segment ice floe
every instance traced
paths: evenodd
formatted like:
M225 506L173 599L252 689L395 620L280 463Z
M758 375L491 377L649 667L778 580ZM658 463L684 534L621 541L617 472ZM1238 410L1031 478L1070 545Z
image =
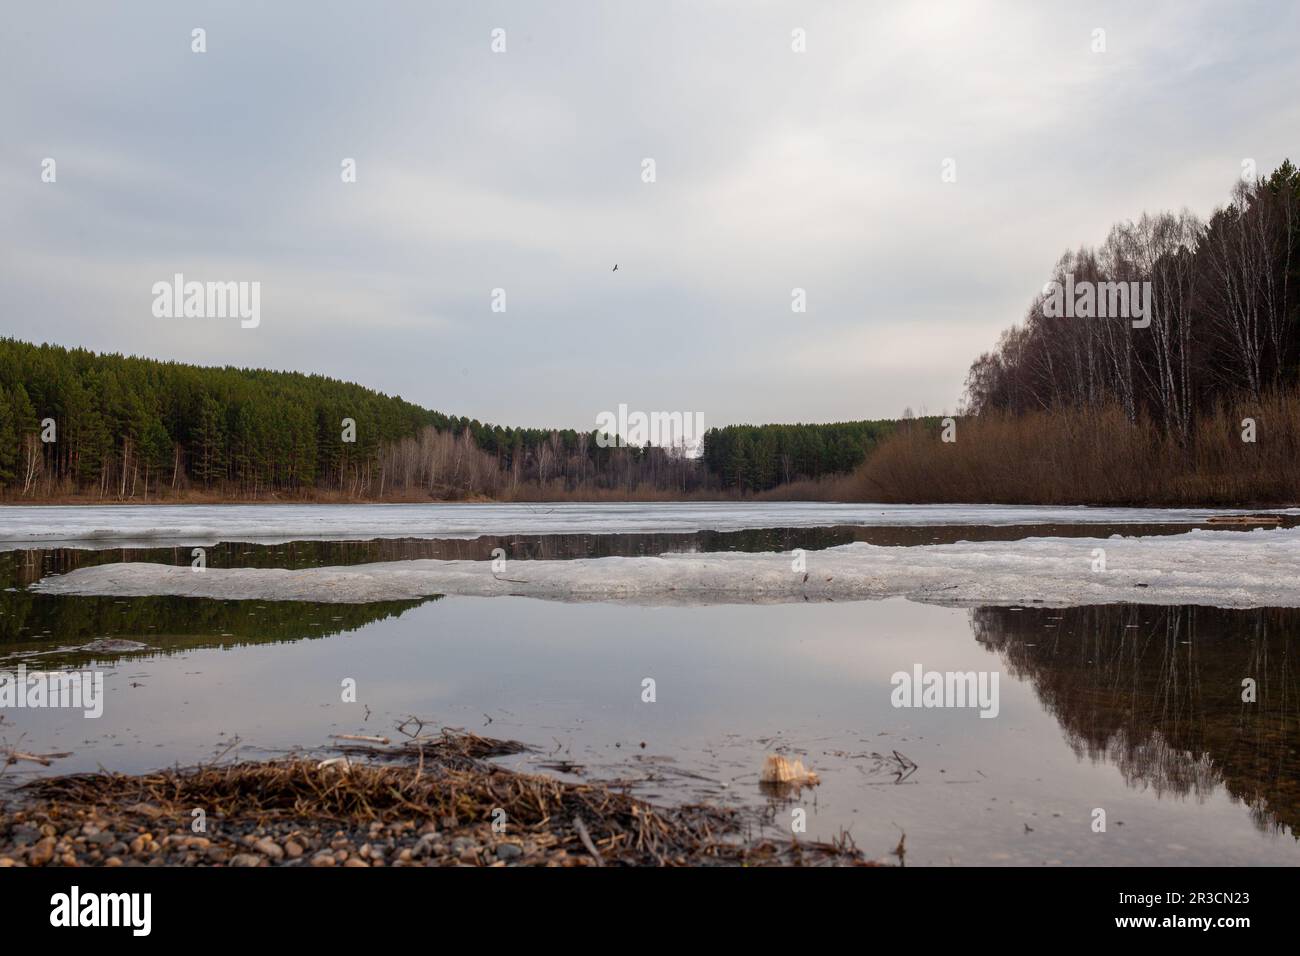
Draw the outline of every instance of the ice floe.
M769 528L801 528L837 526L1010 526L1015 525L1197 523L1214 514L1241 513L1230 510L969 505L900 505L775 502L751 503L674 502L662 503L445 504L0 506L0 545L35 547L61 545L86 549L175 544L208 545L224 541L279 543L292 540L361 540L377 538L474 538L485 535L540 534L681 533Z
M543 561L514 560L498 573L488 561L417 560L298 570L193 568L143 563L108 564L48 577L32 587L45 593L118 596L177 595L226 599L291 600L349 603L415 598L435 594L490 596L519 595L565 601L628 601L647 604L750 603L869 599L902 596L920 602L954 605L1014 605L1036 603L1055 606L1127 602L1147 604L1205 604L1225 607L1300 606L1300 532L1300 528L1249 531L1196 531L1166 536L1091 538L1048 537L893 548L857 543L805 553L806 571L793 553L704 553Z

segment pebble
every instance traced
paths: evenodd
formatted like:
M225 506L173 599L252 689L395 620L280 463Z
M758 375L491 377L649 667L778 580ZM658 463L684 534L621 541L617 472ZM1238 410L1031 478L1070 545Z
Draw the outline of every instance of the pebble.
M55 852L56 842L54 838L46 836L42 839L29 851L28 860L29 865L36 866L44 866L52 860Z
M272 859L277 861L283 859L284 855L284 850L272 840L268 838L264 838L254 843L254 848Z
M414 864L478 866L515 866L530 862L563 866L590 863L584 853L572 859L562 850L537 846L536 842L490 834L486 823L460 822L450 816L434 820L422 815L387 822L357 821L345 829L292 822L223 819L211 834L197 835L181 815L160 814L156 807L139 804L102 810L94 807L71 812L54 804L43 812L16 812L0 822L0 868L61 865L118 867L129 866L227 865L237 867L291 865L371 867Z
M13 827L11 831L11 836L13 843L17 846L21 846L33 843L40 839L41 835L41 831L34 826L26 824L21 824Z

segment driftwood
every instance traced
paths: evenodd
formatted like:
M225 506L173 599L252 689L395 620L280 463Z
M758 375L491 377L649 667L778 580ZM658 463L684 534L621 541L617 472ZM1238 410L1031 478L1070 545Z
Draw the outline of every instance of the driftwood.
M71 752L60 752L44 754L34 754L11 749L3 752L6 756L6 764L11 764L21 761L28 761L38 763L44 766L50 766L52 760L71 756Z

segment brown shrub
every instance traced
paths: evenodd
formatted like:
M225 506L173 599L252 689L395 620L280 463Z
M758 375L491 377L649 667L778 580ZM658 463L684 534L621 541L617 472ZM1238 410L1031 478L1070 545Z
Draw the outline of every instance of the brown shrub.
M1145 417L1131 424L1118 406L1015 414L991 413L956 420L956 442L943 443L939 429L917 423L901 427L855 472L849 498L884 502L1197 505L1246 507L1300 502L1300 393L1274 393L1259 401L1243 399L1217 406L1200 417L1187 447L1181 447ZM1253 443L1242 441L1242 420L1252 417L1257 432Z

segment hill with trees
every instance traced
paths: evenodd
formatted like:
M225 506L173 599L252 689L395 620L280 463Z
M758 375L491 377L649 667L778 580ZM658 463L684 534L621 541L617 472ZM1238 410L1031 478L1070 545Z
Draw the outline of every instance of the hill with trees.
M13 500L95 499L141 501L183 496L241 500L285 496L398 499L659 497L746 494L789 482L851 471L889 428L888 421L818 425L733 426L705 433L702 457L688 456L682 448L604 446L593 431L504 427L444 414L352 383L295 372L193 365L24 342L0 338L0 493Z

